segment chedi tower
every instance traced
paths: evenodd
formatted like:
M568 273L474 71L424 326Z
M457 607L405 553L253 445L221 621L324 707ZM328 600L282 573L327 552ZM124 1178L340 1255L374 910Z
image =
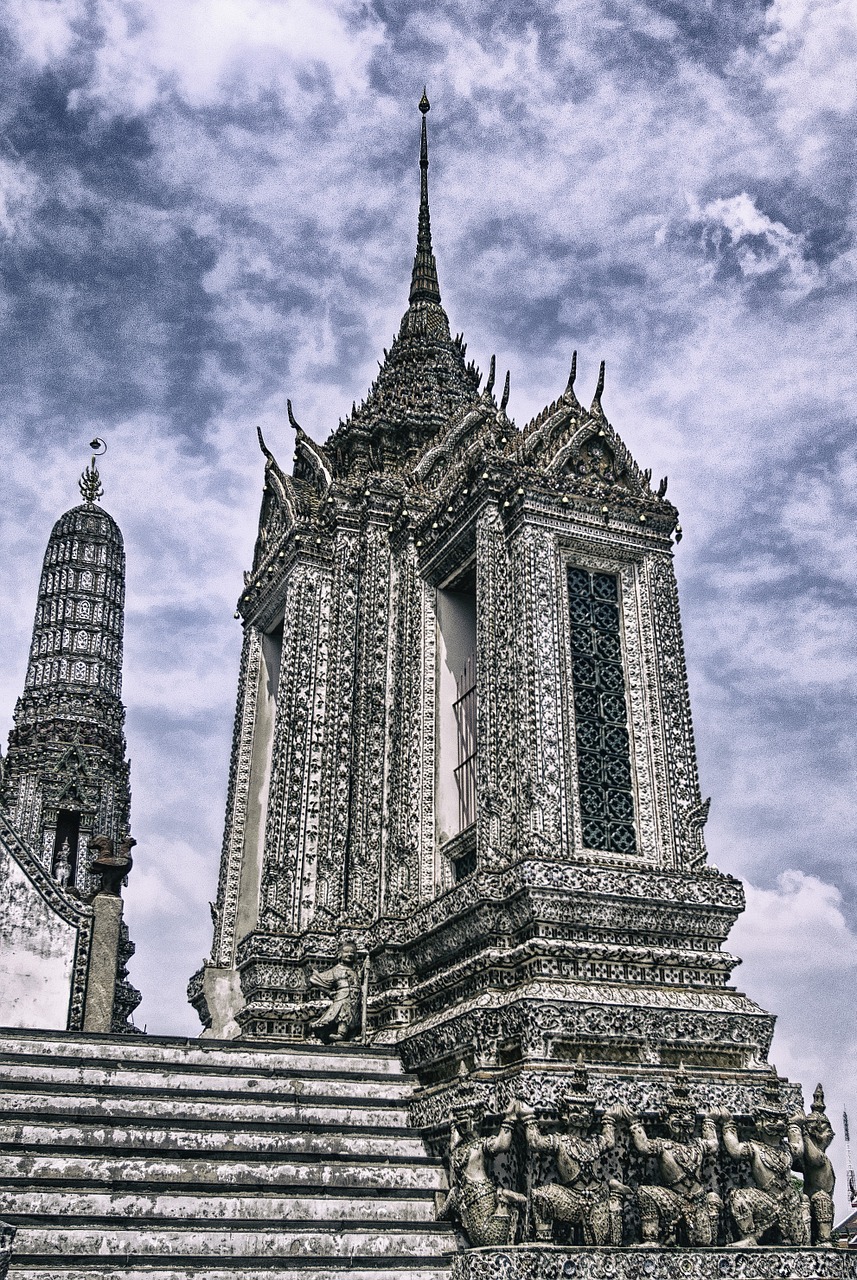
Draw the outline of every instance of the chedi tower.
M797 1248L830 1237L832 1172L823 1151L832 1136L820 1094L811 1117L787 1127L801 1107L800 1092L767 1061L774 1019L729 982L738 959L721 949L745 902L741 883L708 864L703 834L708 808L699 788L672 551L682 532L664 480L653 486L604 414L604 363L589 408L577 399L575 357L565 387L522 429L509 417L509 376L497 398L493 358L485 384L443 309L431 237L428 192L427 100L423 96L418 233L408 308L365 401L319 445L294 420L296 460L289 476L261 439L266 472L253 566L238 606L245 631L212 954L189 988L209 1035L394 1044L423 1086L412 1112L416 1125L448 1151L451 1193L445 1209L471 1246L533 1241L619 1247L634 1243L711 1247L737 1241ZM528 1198L523 1152L552 1154L559 1172ZM469 1255L463 1274L495 1274L485 1255ZM805 1193L792 1188L792 1165L804 1171ZM550 1273L520 1262L520 1275Z
M95 456L79 481L83 502L63 514L53 526L43 561L24 691L16 704L0 790L0 848L5 870L0 935L3 962L21 972L3 993L0 1014L8 1025L125 1030L141 996L127 981L126 964L135 951L123 921L118 887L131 864L129 766L125 755L124 708L121 700L125 554L119 525L97 503L103 493Z
M79 483L84 502L62 515L53 527L44 557L24 691L16 706L6 762L6 784L11 817L23 839L35 849L47 869L82 891L89 885L86 859L79 855L96 832L116 841L129 823L129 767L125 758L124 713L121 697L125 564L123 539L116 521L96 502L103 492L94 459Z

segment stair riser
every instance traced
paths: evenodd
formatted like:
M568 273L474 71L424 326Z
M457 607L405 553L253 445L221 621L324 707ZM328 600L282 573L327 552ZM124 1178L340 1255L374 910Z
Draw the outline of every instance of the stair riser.
M387 1158L418 1160L427 1158L423 1142L414 1136L330 1131L264 1132L230 1132L226 1129L168 1130L157 1128L152 1131L139 1130L55 1129L45 1126L36 1139L15 1137L13 1128L0 1125L0 1143L9 1145L13 1150L0 1154L0 1161L14 1158L14 1148L36 1149L50 1147L66 1147L72 1155L76 1150L92 1154L100 1149L121 1152L123 1161L151 1151L163 1157L174 1151L188 1154L189 1159L206 1156L214 1160L232 1153L239 1158L265 1155L286 1160L291 1156Z
M7 1217L36 1216L54 1219L116 1216L120 1218L167 1218L174 1221L196 1222L200 1221L261 1222L267 1226L272 1220L291 1219L315 1222L376 1221L380 1223L413 1222L432 1222L436 1219L432 1194L417 1198L385 1198L382 1193L358 1196L341 1196L325 1193L308 1196L275 1194L251 1195L213 1193L181 1195L170 1194L81 1192L73 1189L20 1191L6 1187L3 1196L3 1212Z
M21 1083L30 1087L41 1084L83 1091L107 1088L126 1090L140 1088L161 1090L166 1089L180 1093L190 1091L222 1093L241 1099L248 1094L269 1095L287 1099L323 1097L401 1102L412 1094L412 1084L393 1078L382 1080L366 1080L359 1077L333 1078L323 1075L290 1075L279 1077L273 1074L238 1076L231 1073L208 1073L170 1072L157 1069L134 1068L108 1069L98 1065L37 1065L7 1061L0 1063L0 1076L5 1084Z
M78 1261L71 1259L59 1259L46 1268L35 1263L25 1266L13 1265L9 1275L15 1280L119 1280L195 1280L344 1280L378 1280L382 1277L403 1277L407 1280L449 1280L449 1267L445 1259L437 1258L431 1266L424 1258L399 1258L392 1257L366 1261L365 1268L348 1264L346 1270L335 1261L304 1259L302 1264L293 1260L274 1260L268 1267L260 1260L242 1265L240 1259L227 1271L220 1262L213 1263L210 1259L188 1260L181 1264L159 1262L154 1266L147 1265L142 1271L119 1260L120 1270L106 1269L96 1263L82 1267Z
M2 1036L2 1058L8 1061L23 1056L31 1056L45 1060L71 1056L81 1061L106 1067L110 1062L121 1064L121 1068L138 1065L148 1068L164 1064L169 1070L179 1059L183 1066L232 1070L236 1068L259 1071L286 1070L293 1074L329 1072L361 1079L368 1075L380 1074L407 1079L397 1055L392 1049L388 1055L344 1050L309 1049L301 1044L290 1047L267 1044L262 1048L250 1042L230 1042L230 1048L207 1048L216 1042L174 1040L159 1044L154 1038L65 1036L49 1037L18 1035L6 1029L0 1029ZM240 1065L236 1059L236 1052L240 1052Z
M313 1125L317 1124L352 1127L406 1128L408 1121L407 1109L395 1106L321 1105L312 1102L296 1103L292 1100L278 1099L270 1102L243 1098L226 1101L153 1094L148 1096L127 1095L118 1090L110 1095L92 1097L84 1091L78 1094L70 1093L7 1092L0 1095L0 1119L8 1120L18 1116L46 1118L52 1115L73 1113L82 1118L123 1120L156 1116L161 1121L174 1118L180 1122L191 1118L211 1123L240 1126L249 1123Z
M148 1226L143 1221L137 1230L112 1226L70 1229L61 1225L51 1228L20 1226L15 1243L15 1255L41 1255L71 1260L77 1255L92 1257L109 1256L115 1266L126 1256L141 1260L149 1256L251 1259L258 1256L288 1260L297 1257L316 1259L370 1258L387 1256L412 1257L436 1256L443 1251L444 1232L433 1232L418 1224L412 1228L372 1225L363 1230L335 1225L326 1231L311 1224L296 1226L289 1224L269 1231L206 1229L169 1230Z
M216 1193L218 1189L240 1189L249 1185L263 1190L311 1187L368 1189L425 1190L432 1193L446 1185L445 1171L438 1165L332 1162L324 1164L318 1159L301 1162L278 1161L269 1162L198 1160L193 1158L166 1160L136 1154L118 1158L67 1156L0 1156L0 1186L11 1195L16 1182L20 1187L32 1188L44 1181L67 1182L69 1192L73 1192L75 1181L90 1184L142 1183L180 1190L183 1183L202 1189L201 1194Z

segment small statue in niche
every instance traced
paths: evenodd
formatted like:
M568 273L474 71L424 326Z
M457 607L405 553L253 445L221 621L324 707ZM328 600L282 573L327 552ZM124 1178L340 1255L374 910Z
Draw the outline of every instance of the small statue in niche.
M71 852L68 838L63 843L56 857L54 868L54 877L64 890L68 885L71 873Z
M532 1109L521 1107L520 1114L525 1123L528 1148L535 1152L551 1152L555 1157L559 1180L533 1189L532 1202L537 1241L551 1241L555 1222L580 1227L585 1245L622 1245L622 1206L624 1197L632 1193L620 1182L606 1176L599 1168L603 1155L616 1146L616 1111L608 1110L603 1115L600 1134L591 1137L596 1101L582 1093L562 1099L559 1112L565 1128L565 1133L545 1134L541 1132Z
M809 1116L800 1113L789 1120L788 1141L795 1167L803 1173L804 1191L810 1202L812 1243L832 1247L832 1231L834 1212L833 1194L835 1186L835 1172L826 1151L835 1135L826 1113L823 1088L819 1083L815 1090Z
M438 1214L438 1218L457 1220L471 1247L504 1246L514 1243L520 1212L526 1207L526 1197L496 1185L488 1174L487 1159L510 1151L519 1104L513 1104L503 1117L499 1134L492 1137L481 1137L479 1129L485 1108L482 1102L470 1100L455 1107L450 1121L449 1172L451 1188Z
M757 1246L771 1232L778 1233L783 1244L806 1245L810 1243L810 1204L792 1179L793 1150L787 1143L787 1115L780 1105L778 1087L775 1082L766 1090L767 1101L757 1109L754 1119L755 1136L745 1141L739 1141L735 1119L725 1112L721 1117L723 1146L732 1159L748 1158L754 1186L733 1189L728 1196L729 1210L739 1236L736 1245L743 1247Z
M330 1002L320 1015L310 1023L310 1027L319 1031L331 1041L341 1041L351 1038L360 1027L362 1007L362 986L360 973L356 964L357 952L355 945L347 940L340 943L337 963L327 970L312 972L309 977L310 984L323 988L330 996Z
M640 1154L657 1158L661 1185L639 1185L637 1192L641 1221L642 1244L645 1248L682 1243L692 1246L709 1246L716 1243L722 1201L714 1191L706 1191L703 1179L703 1164L706 1157L715 1155L718 1150L717 1130L711 1118L703 1117L701 1136L695 1137L696 1109L689 1096L684 1070L680 1069L663 1117L668 1133L667 1137L649 1137L641 1119L623 1108L623 1114L628 1118L632 1143Z

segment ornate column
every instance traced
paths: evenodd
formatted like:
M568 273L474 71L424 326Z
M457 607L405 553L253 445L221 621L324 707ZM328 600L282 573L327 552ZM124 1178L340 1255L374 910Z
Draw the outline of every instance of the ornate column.
M515 657L519 694L516 703L515 739L517 755L519 816L518 855L559 857L562 853L564 750L562 728L562 687L560 665L561 644L557 615L563 595L557 572L557 556L553 537L548 530L526 523L511 537L511 554L515 635Z
M516 829L515 688L518 673L515 666L513 600L511 569L503 524L495 504L489 503L480 515L477 524L477 801L478 856L480 865L494 869L507 865L514 855L517 835Z
M263 928L295 931L311 917L314 903L319 827L322 751L329 648L330 584L329 574L317 564L298 563L292 572L286 589L282 657L266 830L260 920Z

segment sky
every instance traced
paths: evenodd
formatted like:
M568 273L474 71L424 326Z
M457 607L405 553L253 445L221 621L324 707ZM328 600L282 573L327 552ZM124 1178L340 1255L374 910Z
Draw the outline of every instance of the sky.
M735 983L779 1017L771 1060L810 1092L823 1079L835 1128L847 1104L857 1124L857 858L857 691L854 146L857 16L852 0L580 0L576 3L439 0L430 5L308 0L4 0L0 22L0 447L0 730L4 744L23 681L42 555L54 519L73 504L92 435L106 439L104 505L122 526L128 555L124 684L137 851L125 911L137 949L130 974L145 996L136 1019L154 1033L196 1034L184 986L210 948L209 900L215 895L241 631L232 614L253 549L263 470L255 426L284 464L291 462L286 396L304 428L321 441L365 392L404 310L417 229L419 94L428 85L433 235L444 305L479 366L512 370L509 412L520 426L561 391L576 347L582 401L606 358L605 411L641 466L666 475L686 533L676 552L703 795L713 796L706 836L712 863L745 879L748 907L728 943L744 959Z

